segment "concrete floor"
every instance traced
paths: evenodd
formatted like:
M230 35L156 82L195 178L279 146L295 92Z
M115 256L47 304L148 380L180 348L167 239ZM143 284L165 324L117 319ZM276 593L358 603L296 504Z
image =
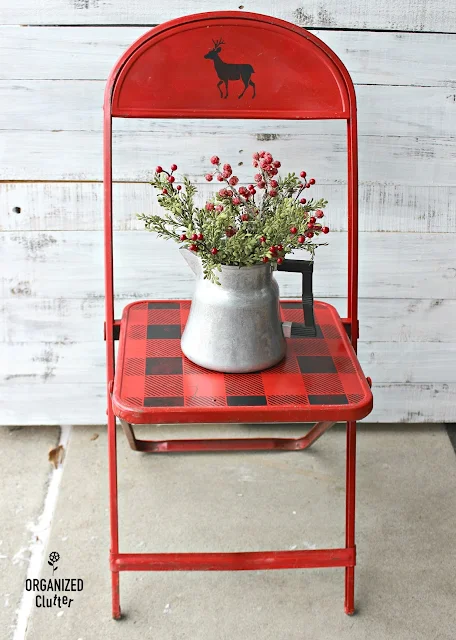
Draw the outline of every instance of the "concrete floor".
M25 640L97 640L101 639L278 640L454 640L456 636L456 554L454 540L456 525L456 457L445 429L440 426L361 426L358 441L358 482L356 600L358 615L349 618L343 614L343 569L224 573L129 573L121 575L121 603L125 618L118 623L110 619L110 577L107 560L109 546L106 444L105 427L77 427L72 430L46 554L55 550L61 555L55 577L84 579L84 590L76 594L70 608L32 608ZM344 546L344 431L335 427L305 453L212 454L149 456L132 452L119 434L119 478L122 551L194 551L314 548ZM42 509L51 472L46 453L59 437L55 428L0 430L2 485L0 508L2 513L0 598L1 639L24 640L15 630L25 579L32 526ZM255 427L221 428L221 435L253 435ZM45 555L40 575L49 579L53 573ZM194 437L206 435L207 428L194 428Z

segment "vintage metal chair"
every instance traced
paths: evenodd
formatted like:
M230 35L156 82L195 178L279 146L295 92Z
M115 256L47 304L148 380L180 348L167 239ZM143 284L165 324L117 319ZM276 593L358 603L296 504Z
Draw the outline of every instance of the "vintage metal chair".
M356 421L371 413L373 401L369 381L363 374L356 356L358 333L358 222L357 128L355 94L350 76L339 58L314 35L295 25L268 16L239 12L219 12L185 16L152 29L127 50L113 69L107 84L104 107L104 183L107 377L112 596L112 617L120 618L119 579L120 571L215 570L243 570L331 567L345 567L345 613L354 614ZM179 339L191 304L187 300L144 300L126 306L121 321L114 318L112 199L112 118L139 118L335 119L347 122L348 176L348 316L342 320L330 304L314 302L317 336L289 338L287 359L264 374L214 374L198 367L182 357ZM116 417L120 419L132 449L151 453L243 450L299 451L307 448L337 421L346 422L346 545L337 549L224 553L129 553L119 551L118 522ZM132 425L191 423L275 423L316 423L303 438L274 438L147 441L136 438ZM226 51L236 52L236 73L217 57L221 46L213 46L213 62L203 57L219 38L230 44ZM283 320L303 321L301 301L283 301ZM307 355L305 371L298 367L298 355ZM271 79L271 57L280 73ZM119 340L119 353L115 364L114 340Z

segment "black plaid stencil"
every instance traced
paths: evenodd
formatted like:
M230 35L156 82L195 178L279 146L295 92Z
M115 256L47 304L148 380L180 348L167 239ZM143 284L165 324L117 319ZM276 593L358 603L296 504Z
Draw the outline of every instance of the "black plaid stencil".
M265 396L227 396L227 400L228 406L267 406L267 401Z
M179 302L148 302L148 309L180 309L181 306Z
M337 371L335 365L331 356L297 356L299 366L301 373L316 373L321 374L336 373Z
M181 337L181 325L161 325L149 324L147 327L147 339L177 339Z
M183 372L183 367L182 358L172 357L167 358L159 357L155 358L149 356L146 360L146 376L155 375L181 375Z

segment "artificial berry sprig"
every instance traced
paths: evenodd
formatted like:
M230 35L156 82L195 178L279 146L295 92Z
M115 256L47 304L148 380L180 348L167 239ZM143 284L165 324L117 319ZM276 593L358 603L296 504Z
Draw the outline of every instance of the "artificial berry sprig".
M173 163L168 171L158 165L151 183L158 192L158 202L165 211L160 215L141 214L137 217L145 222L145 227L163 237L173 239L197 254L202 260L205 277L216 281L215 271L225 264L243 267L261 263L282 264L286 256L295 249L305 249L314 257L318 236L329 233L329 227L323 225L324 209L327 203L324 199L305 198L303 192L315 184L315 178L308 179L305 170L280 177L279 172L281 163L265 150L253 154L252 160L255 171L252 183L241 184L229 163L223 163L215 154L210 160L213 169L205 175L205 181L221 183L214 195L201 206L197 206L194 200L197 190L187 177L183 177L183 185L176 183L175 171L179 168Z

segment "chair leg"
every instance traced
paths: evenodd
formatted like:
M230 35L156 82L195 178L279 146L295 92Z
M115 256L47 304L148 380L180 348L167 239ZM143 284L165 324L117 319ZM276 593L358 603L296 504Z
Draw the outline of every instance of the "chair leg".
M347 458L346 471L346 548L353 548L355 545L355 512L356 470L356 422L347 422L346 433L346 454ZM352 615L355 613L354 600L354 566L345 568L345 614Z
M116 420L110 403L108 403L108 448L109 470L109 492L110 514L110 535L111 539L110 550L111 554L119 554L118 528L118 501L117 478L117 453L116 430ZM112 598L112 617L117 620L121 618L119 587L120 577L119 572L111 570Z
M120 587L120 572L116 572L112 571L111 574L112 596L112 615L113 619L117 620L121 619L120 598L119 585Z

